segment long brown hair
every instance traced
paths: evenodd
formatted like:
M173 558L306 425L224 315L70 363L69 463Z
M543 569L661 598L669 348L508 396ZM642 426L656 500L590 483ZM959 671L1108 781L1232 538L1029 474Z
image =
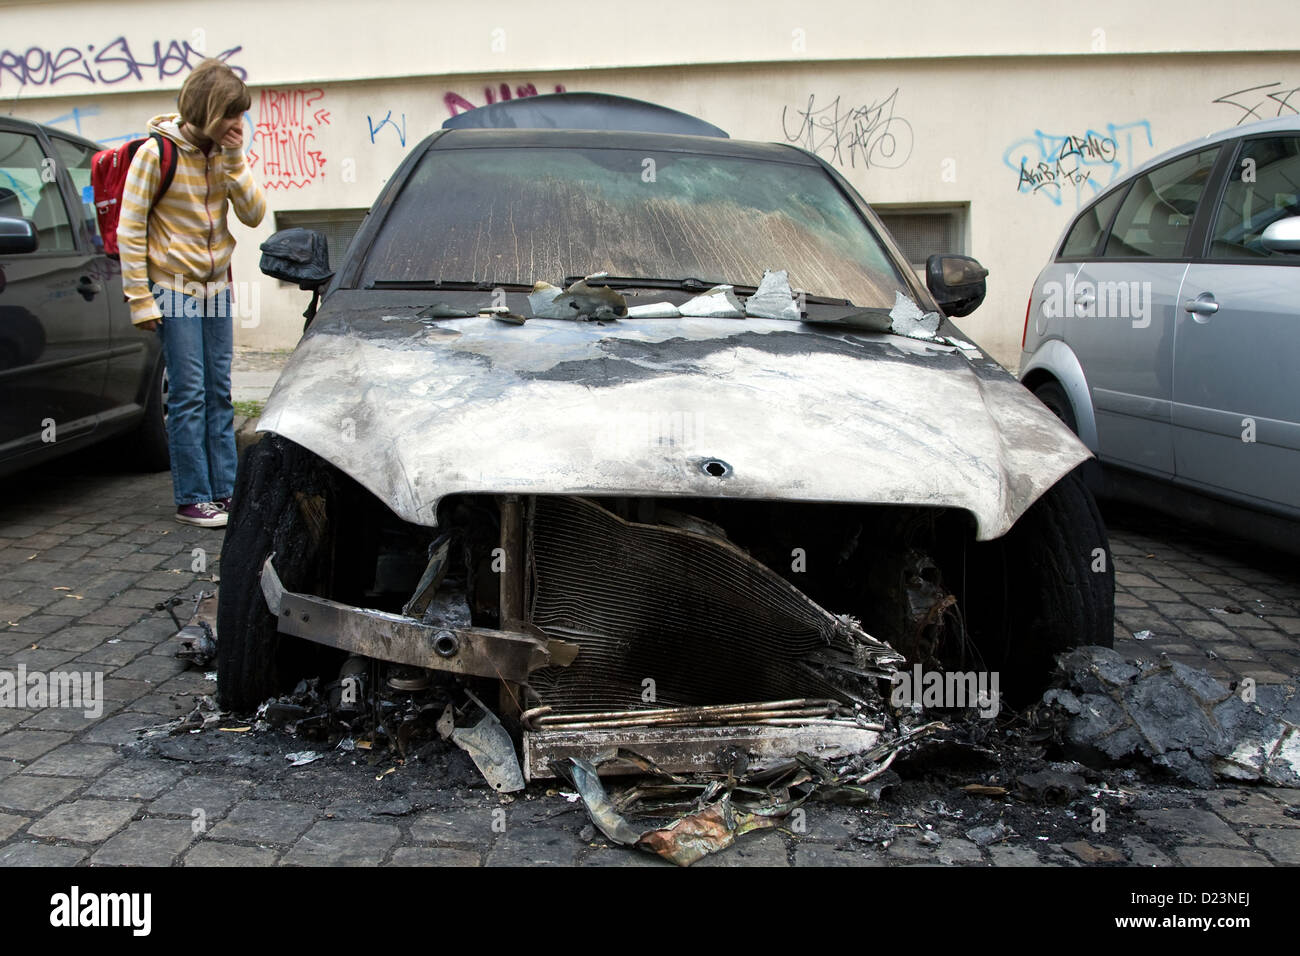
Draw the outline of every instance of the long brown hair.
M251 107L251 97L243 81L223 61L213 58L206 58L196 65L185 81L178 96L178 104L181 120L210 140L215 140L218 126L222 120L236 117Z

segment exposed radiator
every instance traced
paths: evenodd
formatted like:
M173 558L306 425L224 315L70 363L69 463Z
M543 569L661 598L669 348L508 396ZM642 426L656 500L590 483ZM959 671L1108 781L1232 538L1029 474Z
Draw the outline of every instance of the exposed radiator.
M898 659L891 649L817 605L794 586L724 539L678 528L627 522L588 499L538 496L532 510L528 543L530 570L529 617L547 636L577 643L581 649L573 665L534 671L529 683L543 705L565 712L734 703L807 697L847 699L841 690L805 665L815 658L854 662L854 646L885 659Z

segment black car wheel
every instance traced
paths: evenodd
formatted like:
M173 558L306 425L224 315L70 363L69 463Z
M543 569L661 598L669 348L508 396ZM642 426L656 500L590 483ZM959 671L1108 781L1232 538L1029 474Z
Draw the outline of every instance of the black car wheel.
M170 461L167 428L168 375L165 362L160 354L151 377L143 419L129 438L132 446L132 458L141 470L156 472L170 469Z
M1079 645L1113 646L1114 572L1106 528L1079 467L1043 494L1002 538L973 545L964 562L963 606L967 628L982 658L984 669L999 672L1002 694L1016 704L1027 703L1043 691L1058 654Z
M333 471L309 452L277 435L269 435L249 450L240 464L222 551L218 614L218 695L224 709L249 711L268 698L291 689L303 677L326 672L339 653L314 643L279 633L275 617L267 607L260 584L261 569L269 554L285 590L321 594L327 589L332 553L332 535L326 519L339 494Z
M1050 410L1073 432L1078 435L1077 420L1072 404L1061 385L1055 381L1049 381L1043 383L1034 389L1034 395Z

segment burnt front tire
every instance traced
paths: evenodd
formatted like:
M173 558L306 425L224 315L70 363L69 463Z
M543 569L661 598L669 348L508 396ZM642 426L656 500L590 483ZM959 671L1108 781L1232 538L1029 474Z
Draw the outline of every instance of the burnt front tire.
M338 492L331 469L306 450L276 435L269 435L249 450L240 464L222 551L218 614L218 696L223 709L248 712L272 696L288 691L302 678L325 672L330 652L314 643L279 633L275 617L267 607L260 583L261 568L269 554L285 590L320 594L327 581L332 547L327 518Z
M1016 705L1028 704L1043 692L1058 654L1079 645L1113 646L1114 570L1105 526L1080 468L1076 468L1040 497L1002 538L974 546L973 559L967 562L966 603L967 624L987 670L998 672L1003 696Z

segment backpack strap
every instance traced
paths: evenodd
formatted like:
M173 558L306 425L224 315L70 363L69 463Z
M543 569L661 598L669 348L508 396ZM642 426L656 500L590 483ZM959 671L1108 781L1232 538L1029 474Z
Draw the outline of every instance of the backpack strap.
M169 139L158 132L152 132L151 137L158 146L161 177L159 185L153 201L155 205L167 191L173 180L178 163L175 144Z

